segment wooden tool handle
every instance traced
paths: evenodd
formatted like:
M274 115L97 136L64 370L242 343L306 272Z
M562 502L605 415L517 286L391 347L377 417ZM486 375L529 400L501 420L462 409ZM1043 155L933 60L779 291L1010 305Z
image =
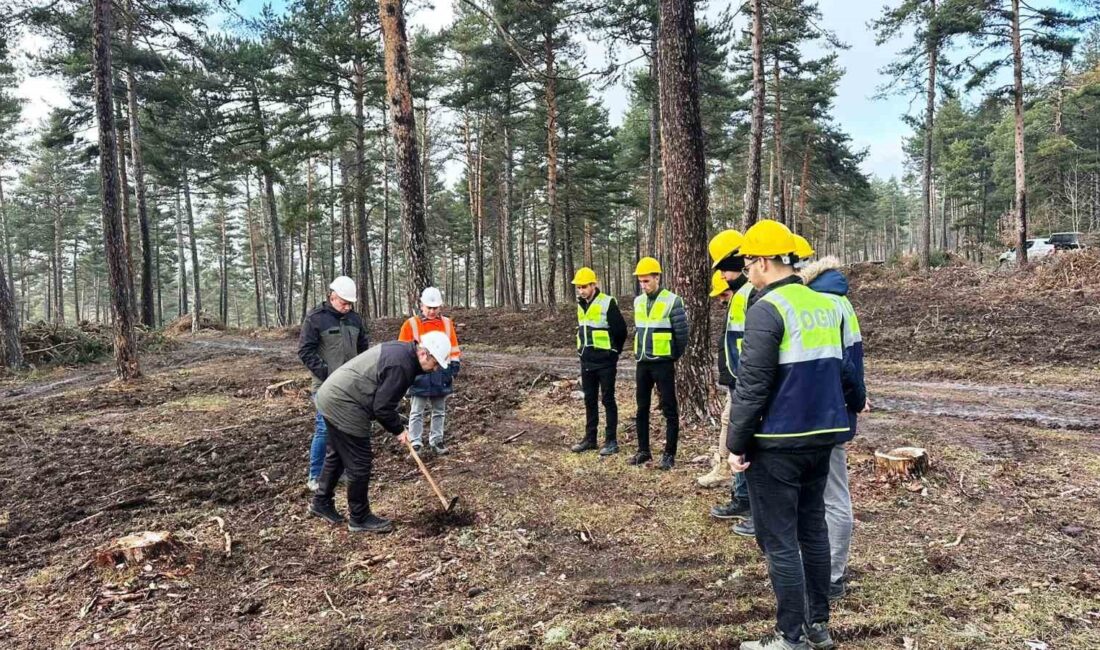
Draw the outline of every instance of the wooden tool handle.
M449 505L447 500L444 496L417 453L410 442L406 438L405 443L414 460L415 460L420 470L429 483L434 492L439 499L445 510Z

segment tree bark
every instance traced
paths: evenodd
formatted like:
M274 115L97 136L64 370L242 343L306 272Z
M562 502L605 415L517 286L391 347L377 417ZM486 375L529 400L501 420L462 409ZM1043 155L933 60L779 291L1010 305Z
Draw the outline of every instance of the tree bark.
M547 113L547 206L548 244L547 248L548 266L545 278L547 303L553 307L556 303L556 278L557 234L556 226L557 180L558 171L557 166L558 145L555 53L552 27L544 31L544 61L545 65L544 96ZM551 0L546 0L546 4L552 9Z
M1020 27L1020 0L1012 0L1012 37L1014 92L1013 91L1015 130L1014 140L1015 156L1015 221L1017 236L1017 265L1022 268L1028 264L1028 258L1026 245L1027 237L1027 194L1025 170L1024 126L1023 103L1023 85L1022 81L1023 67Z
M201 296L201 271L197 249L197 242L195 234L194 218L189 181L188 170L184 167L183 172L184 194L192 269L193 299L192 308L192 333L196 333L200 327L200 317L202 309Z
M389 155L387 138L388 124L388 111L384 102L382 108L382 131L380 135L382 152L382 213L383 225L381 259L381 296L382 314L387 315L391 314L390 269L390 231L389 194Z
M7 228L6 207L3 190L3 178L0 174L0 225L3 229L6 263L0 262L0 363L9 368L22 368L24 361L19 340L19 329L20 321L14 298L14 290L12 258L9 235Z
M64 310L63 279L63 246L62 239L63 233L61 196L55 196L53 208L53 249L52 253L53 267L53 286L54 298L53 302L54 314L53 322L60 324L65 323Z
M929 34L927 46L928 66L928 79L926 93L926 111L925 115L922 169L922 233L920 257L920 268L927 269L931 267L932 213L932 152L936 86L935 88L939 49L937 35ZM931 0L930 5L932 14L929 18L930 23L933 19L936 9L936 0Z
M177 318L189 312L188 301L188 285L183 238L183 214L181 206L179 189L176 193L176 221L178 277L177 286Z
M252 209L250 189L250 180L246 174L244 181L246 193L246 203L245 207L249 241L250 260L253 278L257 326L263 326L263 279L258 267L256 250L257 246L257 238L256 227Z
M417 150L415 119L413 112L407 42L403 7L400 0L381 0L379 6L384 46L386 81L395 147L396 166L402 205L402 221L406 255L410 280L407 286L407 300L410 310L416 307L417 292L432 284L421 182L420 161Z
M652 94L649 115L649 158L647 184L647 212L645 238L646 244L645 249L651 254L655 254L656 250L655 244L657 229L657 221L660 156L659 152L660 140L660 103L658 87L658 74L659 76L657 45L657 25L654 24L651 45L650 72L652 87Z
M130 309L136 320L137 316L137 307L136 303L137 295L135 289L130 209L129 186L126 159L126 128L120 105L116 103L114 107L116 126L116 137L118 157L118 174L122 221L124 247L126 256L125 260L127 273L128 294L131 302Z
M786 217L785 190L783 168L782 119L781 108L782 96L780 82L781 66L777 55L774 64L774 71L773 75L774 87L773 91L775 102L774 110L773 153L773 159L775 168L776 182L779 192L776 213L779 221L791 226Z
M713 385L711 367L708 361L708 272L706 242L708 202L699 97L698 67L695 40L694 0L660 0L660 38L659 43L662 153L666 212L672 228L671 285L682 297L691 325L691 334L688 347L679 363L678 386L682 410L700 419L709 413L707 397Z
M274 189L273 169L269 157L269 146L263 114L260 105L258 91L254 85L251 90L252 111L258 138L260 151L260 170L262 174L268 214L269 228L273 249L275 275L274 284L276 303L276 316L279 326L288 325L289 314L285 287L287 276L283 253L283 243L278 220ZM197 264L195 270L195 282L197 287L199 277ZM200 304L195 304L196 312L201 308Z
M93 0L93 59L94 95L100 154L101 207L109 283L112 297L111 306L114 319L115 364L118 377L125 380L135 379L141 376L135 341L129 292L126 280L127 273L122 224L119 202L116 138L112 107L112 75L111 58L112 0Z
M138 116L136 80L128 63L125 69L127 93L127 109L129 125L131 152L142 253L141 284L141 321L144 326L151 329L155 324L152 278L152 249L146 199L140 122ZM132 25L127 28L127 47L132 46ZM132 1L129 5L132 11Z
M758 220L761 178L761 159L765 98L765 91L763 61L763 24L764 20L762 0L751 0L752 10L752 38L753 94L750 133L748 171L744 203L745 203L742 230L746 230Z

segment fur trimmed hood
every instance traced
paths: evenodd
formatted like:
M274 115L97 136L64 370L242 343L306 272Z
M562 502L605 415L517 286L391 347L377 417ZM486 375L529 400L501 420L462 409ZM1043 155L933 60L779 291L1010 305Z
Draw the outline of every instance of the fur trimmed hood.
M834 256L827 256L808 265L799 271L798 275L802 278L803 283L816 291L838 295L847 295L849 288L847 278L840 272L841 264L838 258Z

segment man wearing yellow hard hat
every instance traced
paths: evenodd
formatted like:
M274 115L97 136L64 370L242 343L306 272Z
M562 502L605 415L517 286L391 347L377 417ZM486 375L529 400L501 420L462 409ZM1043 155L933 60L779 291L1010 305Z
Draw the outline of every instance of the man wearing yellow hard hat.
M682 298L660 286L662 269L658 261L651 257L643 257L638 263L634 272L642 289L641 295L637 296L634 303L635 329L634 352L637 363L636 372L636 397L637 409L636 424L638 451L628 462L632 465L640 465L652 460L649 434L651 398L654 387L658 390L661 409L666 421L665 445L658 469L669 470L674 466L679 430L679 417L675 383L675 364L687 347L690 330Z
M581 363L581 383L584 396L586 414L585 435L584 439L571 447L571 451L578 453L597 449L597 434L599 418L598 405L602 401L605 413L605 442L599 453L602 457L617 453L617 406L614 392L618 360L627 336L626 324L614 298L600 291L596 274L591 268L583 267L575 275L572 282L576 289L578 326L576 344Z
M790 230L776 221L762 219L746 232L740 249L749 280L756 290L749 303L726 445L732 470L746 472L757 541L767 558L772 585L777 601L777 631L761 640L741 644L742 650L782 650L833 646L827 627L829 617L830 549L825 514L824 493L829 474L831 452L838 436L850 432L848 410L862 411L866 391L844 356L841 310L833 300L804 286L794 269L796 243Z
M748 283L742 272L744 259L740 253L743 237L740 232L731 229L720 232L712 238L708 246L712 265L732 294L727 311L726 324L718 353L720 365L725 365L729 370L733 381L729 384L725 409L723 413L719 445L719 452L725 449L725 437L733 391L736 385L741 339L744 331L745 313L752 286ZM751 508L746 480L743 473L735 473L729 503L715 505L710 512L713 517L721 519L740 519L744 522L734 527L734 531L744 535L752 536L751 521ZM698 480L703 486L705 476ZM720 463L728 468L728 463Z

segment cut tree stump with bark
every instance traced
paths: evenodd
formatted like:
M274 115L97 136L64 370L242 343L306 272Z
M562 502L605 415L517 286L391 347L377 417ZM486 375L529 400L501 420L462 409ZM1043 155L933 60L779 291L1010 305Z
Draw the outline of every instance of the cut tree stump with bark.
M930 469L931 462L926 450L922 448L912 447L902 447L885 452L875 451L875 477L884 480L905 480L922 476Z
M180 546L178 542L169 531L145 531L119 538L106 547L97 549L95 559L97 565L101 566L134 565L169 553Z

